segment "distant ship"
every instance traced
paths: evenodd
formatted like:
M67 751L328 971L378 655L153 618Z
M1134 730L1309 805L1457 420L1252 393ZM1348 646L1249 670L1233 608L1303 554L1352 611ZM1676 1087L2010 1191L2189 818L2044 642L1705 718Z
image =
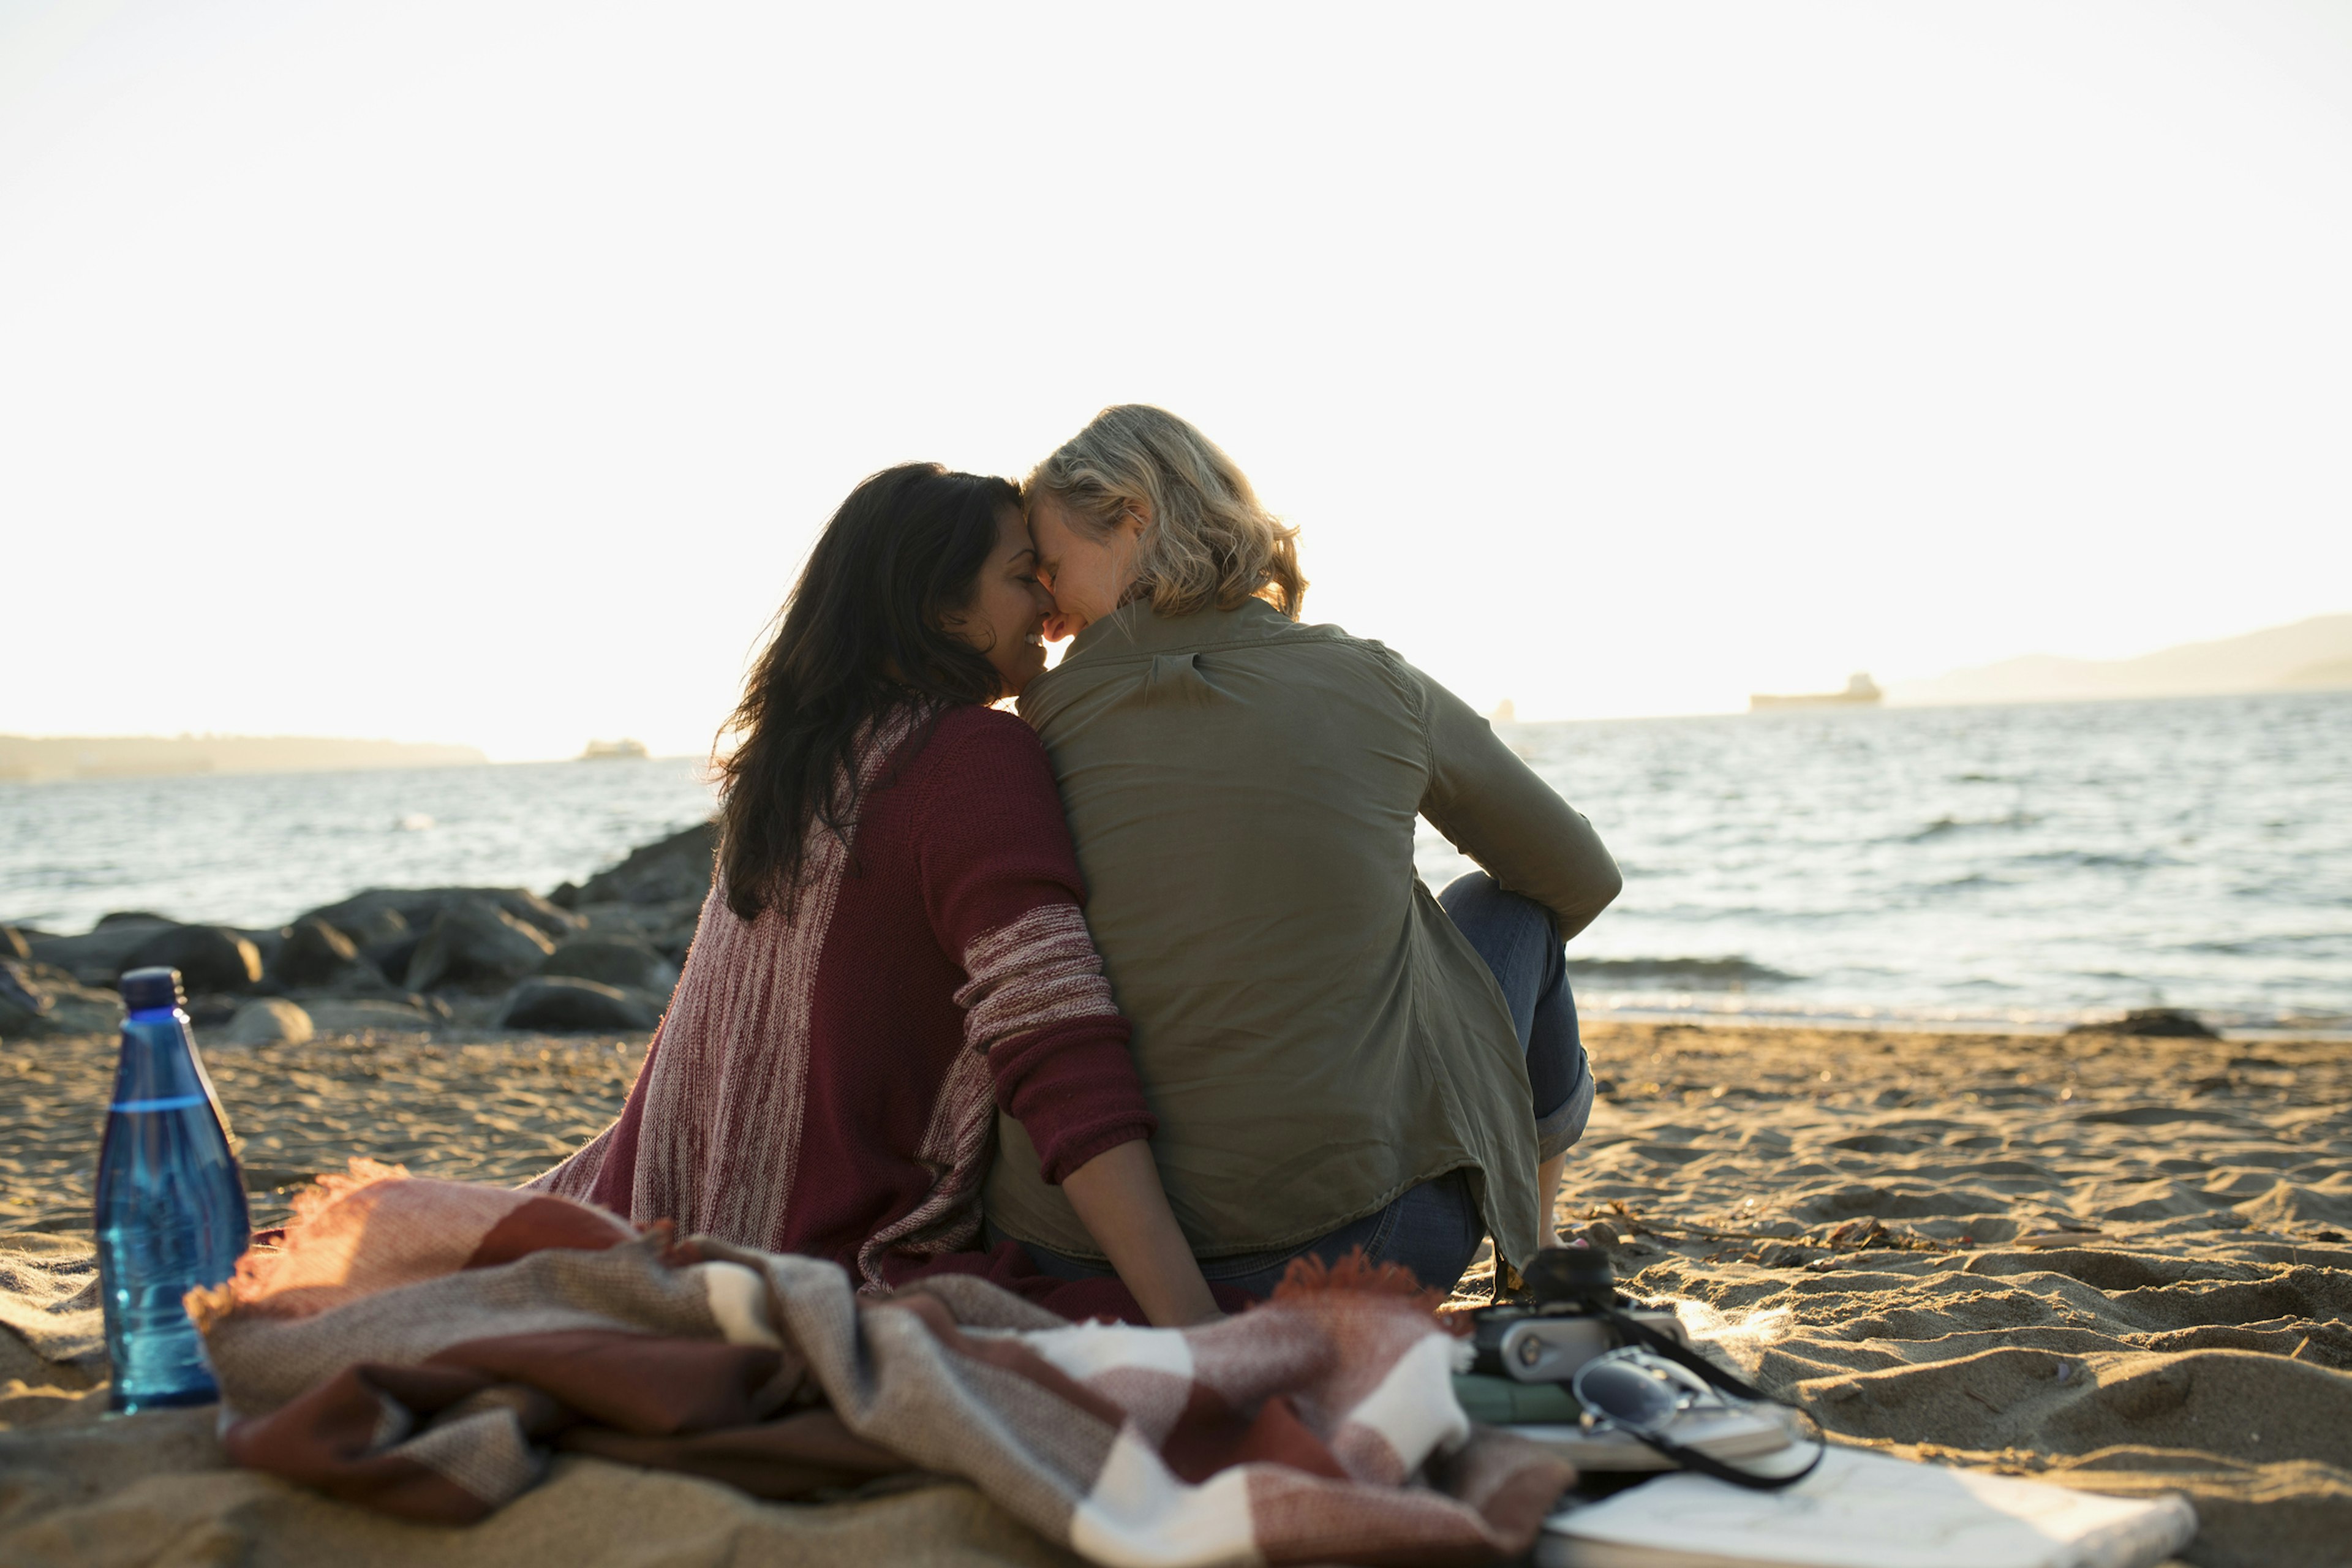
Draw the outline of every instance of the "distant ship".
M1843 691L1830 693L1780 695L1753 693L1749 700L1751 711L1774 709L1877 704L1883 700L1883 693L1866 671L1852 675Z
M646 747L641 741L625 738L617 741L608 742L591 740L578 760L587 761L642 760L650 755Z

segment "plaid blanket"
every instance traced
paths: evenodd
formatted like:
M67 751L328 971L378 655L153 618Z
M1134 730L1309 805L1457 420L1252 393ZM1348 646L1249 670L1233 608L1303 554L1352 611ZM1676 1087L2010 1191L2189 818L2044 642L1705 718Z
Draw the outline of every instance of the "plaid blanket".
M229 1284L189 1298L230 1408L226 1449L239 1462L399 1516L449 1524L479 1520L534 1484L557 1448L719 1479L762 1497L812 1499L940 1475L965 1478L1047 1538L1108 1564L1483 1562L1522 1552L1573 1472L1528 1443L1466 1422L1450 1389L1457 1346L1406 1276L1360 1268L1301 1268L1267 1305L1185 1331L1065 1321L975 1277L944 1275L885 1297L860 1297L836 1264L646 1231L562 1196L419 1180L358 1166L306 1203L279 1248L251 1253Z

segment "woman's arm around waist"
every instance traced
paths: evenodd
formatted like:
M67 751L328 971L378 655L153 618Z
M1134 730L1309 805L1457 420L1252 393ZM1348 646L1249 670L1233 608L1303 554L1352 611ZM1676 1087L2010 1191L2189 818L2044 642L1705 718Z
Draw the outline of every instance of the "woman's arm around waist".
M1116 1007L1080 904L1085 892L1060 801L1042 745L1024 723L1010 719L961 726L954 761L922 828L922 879L934 932L946 951L957 954L968 978L955 996L965 1014L965 1047L984 1057L997 1104L1029 1133L1047 1182L1061 1184L1095 1240L1155 1324L1188 1323L1215 1313L1214 1303L1169 1207L1147 1142L1156 1128L1127 1045L1129 1026Z

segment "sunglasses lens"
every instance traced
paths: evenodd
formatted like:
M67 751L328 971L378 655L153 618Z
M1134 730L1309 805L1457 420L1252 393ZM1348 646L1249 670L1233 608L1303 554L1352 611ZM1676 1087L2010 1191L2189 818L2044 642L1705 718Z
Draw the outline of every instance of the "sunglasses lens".
M1673 1392L1656 1378L1634 1367L1620 1363L1596 1363L1583 1368L1575 1380L1575 1393L1587 1408L1636 1432L1662 1427L1675 1414L1676 1405Z

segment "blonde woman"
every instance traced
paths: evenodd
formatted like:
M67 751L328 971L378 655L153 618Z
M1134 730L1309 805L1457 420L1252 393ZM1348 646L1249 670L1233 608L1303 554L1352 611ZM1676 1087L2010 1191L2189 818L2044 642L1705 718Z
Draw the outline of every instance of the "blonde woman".
M1034 471L1024 494L1040 568L1071 647L1020 700L1053 762L1090 896L1087 912L1159 1129L1152 1150L1172 1210L1209 1281L1264 1294L1303 1253L1334 1260L1358 1247L1447 1289L1489 1233L1515 1266L1552 1239L1550 1212L1566 1149L1580 1135L1593 1097L1561 950L1619 891L1620 874L1594 831L1454 697L1381 645L1297 620L1304 592L1293 531L1268 516L1234 460L1182 419L1152 406L1108 408ZM1103 1275L1110 1265L1013 1119L1005 1118L983 1205L993 1235L1018 1240L1044 1271L1071 1279ZM1415 814L1427 818L1482 868L1433 899L1412 868Z

